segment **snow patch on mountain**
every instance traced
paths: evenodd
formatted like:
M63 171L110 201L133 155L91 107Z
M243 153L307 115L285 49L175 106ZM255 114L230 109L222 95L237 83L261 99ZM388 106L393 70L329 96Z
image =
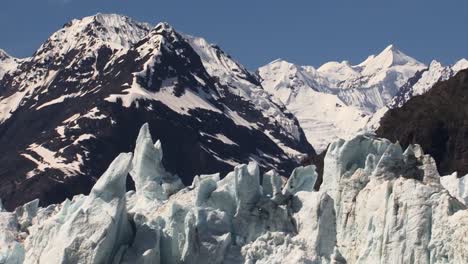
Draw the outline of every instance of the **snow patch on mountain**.
M28 177L32 177L39 172L43 172L48 169L57 169L61 171L68 176L73 176L81 172L80 168L83 164L83 158L81 154L77 154L74 161L69 161L62 157L57 153L48 149L43 146L35 144L32 144L25 152L20 155L30 160L36 164L36 168L32 171L28 173ZM88 140L93 137L88 135L82 135L74 141L75 144L81 141Z
M115 94L111 95L104 100L115 103L119 100L121 100L124 107L131 107L134 103L138 108L138 100L153 100L161 102L176 112L181 114L190 115L189 111L192 109L204 109L220 113L222 112L197 93L187 89L181 96L174 95L171 89L164 89L167 88L172 88L176 85L173 83L165 82L159 92L152 92L143 88L135 81L134 81L131 88L123 90L126 94L121 95L119 94Z
M319 67L317 71L328 80L327 86L332 89L353 90L356 92L367 89L378 89L380 93L380 97L373 101L367 102L363 102L356 98L348 96L342 91L339 95L341 99L346 101L347 104L357 106L365 110L372 111L385 105L403 84L419 70L425 68L425 65L406 55L393 45L390 45L377 55L371 55L364 61L357 65L352 65L346 61L340 63L336 62L329 62Z

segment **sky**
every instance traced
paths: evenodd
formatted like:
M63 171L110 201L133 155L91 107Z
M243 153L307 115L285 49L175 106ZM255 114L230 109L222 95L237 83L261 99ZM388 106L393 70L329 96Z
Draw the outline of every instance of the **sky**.
M451 64L463 57L468 58L468 0L291 0L287 1L271 0L168 0L164 1L154 0L2 0L0 11L0 48L17 57L28 57L54 32L71 19L102 13L117 13L129 16L139 21L155 24L162 21L168 22L180 32L202 37L218 45L238 61L252 70L273 60L281 58L297 64L319 66L325 62L334 60L338 61L347 60L352 63L357 64L372 54L376 54L390 44L394 44L405 53L425 63L429 63L434 58L445 64Z

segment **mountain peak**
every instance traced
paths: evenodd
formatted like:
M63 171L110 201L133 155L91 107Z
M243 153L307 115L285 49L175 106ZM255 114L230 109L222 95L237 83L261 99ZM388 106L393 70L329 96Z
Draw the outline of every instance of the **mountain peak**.
M268 66L281 65L285 65L290 67L294 67L298 65L295 65L295 64L281 58L277 58L266 65L266 66L270 65Z
M6 52L2 49L0 49L0 60L5 60L11 58L11 56Z
M149 32L150 28L149 24L137 22L126 16L115 14L103 14L99 13L95 15L73 20L65 24L63 28L54 33L40 48L36 54L51 53L55 55L68 53L72 50L81 49L85 47L106 45L113 49L118 49L127 48L141 39Z
M153 29L153 30L161 32L164 31L174 31L174 28L167 22L166 22L162 21L164 22L159 22Z
M371 75L381 71L382 70L397 66L401 66L405 65L409 66L413 66L417 68L425 68L426 66L422 63L411 57L407 55L397 48L394 44L390 44L381 52L377 56L372 55L368 57L365 61L358 65L362 70L362 75Z
M180 40L181 38L180 34L168 23L166 22L160 22L150 29L144 38L152 39L153 38L159 39L162 35L164 38L168 38L172 40ZM152 45L155 43L151 44Z
M391 44L387 46L384 50L384 51L388 51L397 52L400 50L395 46L397 45Z
M281 58L278 58L274 60L267 64L274 64L278 63L287 62Z
M392 44L390 44L380 53L376 56L375 55L375 59L382 60L390 60L392 61L387 61L392 65L401 65L409 63L414 64L422 64L415 59L407 55L400 50L396 45Z
M432 60L430 63L429 68L437 67L439 68L443 67L441 63L440 62L436 60Z
M468 68L468 60L464 58L461 59L455 63L452 67L453 70L457 72Z
M17 59L11 56L6 52L4 50L0 49L0 80L3 78L4 74L8 71L10 71L17 67L18 64Z

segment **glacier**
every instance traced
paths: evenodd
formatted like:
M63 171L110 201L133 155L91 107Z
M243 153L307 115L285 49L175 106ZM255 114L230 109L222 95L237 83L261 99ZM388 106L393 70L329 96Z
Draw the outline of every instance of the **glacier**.
M339 140L331 144L324 160L323 182L318 192L313 188L318 176L313 165L296 168L287 180L274 171L269 171L262 175L256 162L237 166L223 178L218 174L196 176L191 186L183 186L178 176L166 171L162 163L163 152L161 142L154 143L147 125L143 125L138 136L134 153L121 153L96 183L89 195L79 195L61 203L41 208L37 199L10 212L4 211L0 202L0 263L224 263L468 263L468 217L464 178L439 176L434 160L417 145L411 145L404 151L399 144L382 139L361 135L348 140ZM135 191L127 191L125 182L129 174L135 183Z

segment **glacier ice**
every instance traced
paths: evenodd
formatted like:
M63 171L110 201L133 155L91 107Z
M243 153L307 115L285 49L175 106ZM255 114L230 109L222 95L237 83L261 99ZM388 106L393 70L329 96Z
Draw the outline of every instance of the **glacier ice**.
M219 174L196 176L191 186L184 187L177 176L166 171L162 164L162 150L160 141L153 143L148 125L142 125L134 152L119 155L97 182L89 195L79 195L61 204L40 208L37 201L33 201L11 212L0 211L0 263L229 263L468 263L468 214L464 179L451 176L440 179L433 160L417 145L410 146L404 151L398 143L367 136L359 136L347 141L341 140L331 144L325 158L323 183L318 192L313 189L317 176L314 165L296 168L286 182L275 170L261 175L257 162L236 166L233 171L221 179ZM136 185L136 191L125 191L125 181L129 173Z
M25 254L23 246L21 244L23 237L20 233L18 229L19 224L17 219L16 214L3 211L1 205L1 200L0 202L0 263L17 264L23 263Z
M466 175L462 177L459 178L457 173L456 172L450 175L446 176L440 178L441 183L449 192L452 196L456 198L461 202L468 206L468 176Z
M127 217L125 197L126 177L130 169L132 154L128 153L119 155L112 163L108 169L96 183L88 196L82 196L72 201L65 201L59 211L41 224L32 226L28 237L25 242L26 255L24 263L111 263L118 250L129 242L132 236L132 230Z
M157 141L153 146L153 141L149 130L149 126L146 122L141 128L137 140L132 163L132 169L130 173L135 182L136 192L141 199L145 199L147 201L139 201L144 203L154 201L154 200L161 201L167 199L167 197L182 188L183 185L180 179L166 171L162 164L163 151L160 141Z
M315 170L315 166L311 165L309 166L296 168L292 173L283 189L283 194L288 195L293 195L300 191L309 191L309 192L313 191L314 185L317 179L317 174Z

